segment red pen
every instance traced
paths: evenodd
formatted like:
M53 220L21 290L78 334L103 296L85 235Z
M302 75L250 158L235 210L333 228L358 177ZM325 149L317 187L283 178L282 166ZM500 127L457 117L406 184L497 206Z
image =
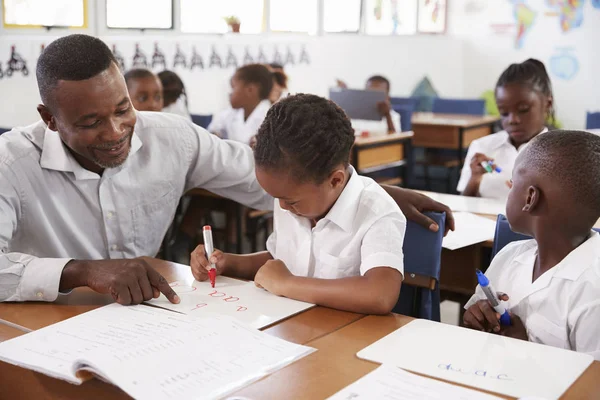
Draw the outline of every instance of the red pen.
M212 234L212 231L210 226L207 225L203 227L203 232L204 244L207 258L209 261L214 249ZM216 274L216 267L214 263L211 263L211 267L208 272L209 277L211 285L214 289L215 286Z

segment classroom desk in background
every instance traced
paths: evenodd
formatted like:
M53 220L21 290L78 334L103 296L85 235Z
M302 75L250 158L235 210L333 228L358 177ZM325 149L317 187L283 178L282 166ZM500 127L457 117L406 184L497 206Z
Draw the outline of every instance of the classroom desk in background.
M413 114L411 122L414 134L413 141L413 146L420 147L456 150L459 166L462 166L462 161L463 150L467 149L472 141L490 134L494 132L494 126L500 117L451 114L442 114L418 112Z
M379 182L395 185L405 182L410 173L409 169L411 165L410 161L412 156L411 143L413 135L412 131L364 137L356 137L354 145L352 149L351 160L352 164L359 174L366 175L389 169L403 167L401 176L396 177Z

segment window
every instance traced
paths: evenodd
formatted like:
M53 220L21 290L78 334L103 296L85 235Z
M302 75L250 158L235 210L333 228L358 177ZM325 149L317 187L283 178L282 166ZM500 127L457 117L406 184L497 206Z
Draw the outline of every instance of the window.
M415 34L417 30L417 0L366 0L365 33L372 35L408 35Z
M313 34L317 34L318 11L317 0L270 0L270 25L271 31L282 32L296 32Z
M108 28L157 29L173 29L173 0L106 0L106 21Z
M3 0L3 23L5 27L13 28L34 27L79 27L83 28L87 27L87 0L56 0L52 1L44 0Z
M357 33L359 32L361 19L361 0L324 0L324 31L330 33L348 32Z
M418 31L421 33L444 33L446 29L446 0L419 0L418 11Z
M253 34L260 33L264 30L264 0L181 0L181 31L189 33L225 33L231 30L225 19L228 17L236 17L239 22L239 33Z

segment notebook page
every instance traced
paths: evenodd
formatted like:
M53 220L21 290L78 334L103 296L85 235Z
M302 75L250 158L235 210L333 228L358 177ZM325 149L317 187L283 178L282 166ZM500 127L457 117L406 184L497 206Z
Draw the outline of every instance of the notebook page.
M156 316L157 322L172 325L169 335L149 338L141 337L137 340L129 342L127 348L100 349L88 354L86 360L93 360L89 364L94 370L101 371L103 375L134 398L153 399L207 399L220 398L302 357L311 353L315 349L291 343L256 330L229 317L195 318L170 312L168 316L160 315Z
M356 381L329 398L329 400L362 400L377 399L400 400L501 400L495 396L428 378L411 373L394 366L385 364Z

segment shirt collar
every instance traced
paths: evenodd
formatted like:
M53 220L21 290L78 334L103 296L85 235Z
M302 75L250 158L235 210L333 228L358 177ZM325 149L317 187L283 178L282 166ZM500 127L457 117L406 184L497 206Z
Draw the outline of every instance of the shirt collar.
M42 168L56 171L71 172L75 175L76 180L95 179L100 179L99 175L84 168L78 163L61 139L58 133L46 127L44 134L43 145L41 155L40 164ZM135 131L132 136L131 149L126 162L127 163L130 159L141 147L142 143Z
M358 206L364 185L359 176L353 167L349 166L351 175L345 187L333 206L323 219L331 221L345 231L349 232L353 225L354 220L351 216L356 215L356 210Z
M499 132L496 135L497 140L496 140L489 144L492 149L496 149L501 147L508 146L514 149L514 145L510 142L510 137L507 131L504 130ZM525 148L525 147L527 143L525 143L525 144L519 147L518 151L520 151ZM548 132L548 128L544 128L539 134L543 133Z
M592 231L589 238L565 257L560 263L547 272L550 276L557 278L565 279L573 281L577 280L582 273L590 266L593 260L600 258L600 236L598 232ZM534 245L513 259L513 261L530 266L534 263L537 255L537 245ZM535 244L536 241L531 242Z

